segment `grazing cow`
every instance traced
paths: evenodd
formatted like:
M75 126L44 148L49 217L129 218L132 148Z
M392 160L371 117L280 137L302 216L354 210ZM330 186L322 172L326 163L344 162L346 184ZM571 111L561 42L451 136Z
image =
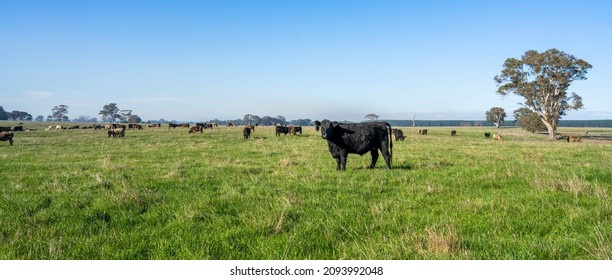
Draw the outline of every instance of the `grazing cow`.
M499 134L493 134L493 140L503 140L503 136Z
M79 125L76 125L72 126L66 128L68 129L80 129L80 126Z
M96 124L97 125L93 125L93 129L96 130L101 129L104 127L102 125Z
M288 126L287 128L290 135L294 136L299 132L301 136L302 132L302 127L300 126Z
M125 132L126 128L125 127L122 127L118 128L114 128L110 129L107 131L108 137L123 137L125 136Z
M227 127L234 127L235 125L236 124L229 122L231 123L227 123Z
M190 124L188 123L183 123L185 124L180 124L177 126L184 128L189 128L190 126Z
M280 125L276 125L275 130L275 132L276 136L280 136L281 132L282 133L285 135L287 135L289 132L289 128L285 126Z
M2 132L0 132L0 141L9 141L11 147L13 144L13 139L14 133Z
M24 131L23 126L15 126L13 129L13 131Z
M398 141L403 141L405 140L405 136L403 135L403 131L400 129L392 129L392 132L397 142Z
M427 135L427 131L428 133L427 129L421 129L423 130L419 130L418 133L421 135Z
M54 129L53 128L53 127L51 124L49 127L44 130L47 131Z
M171 123L167 124L169 125L169 130L171 128L175 128L179 126L178 124Z
M581 142L581 136L567 136L566 140L567 140L568 143L577 142Z
M55 128L57 130L61 130L66 128L61 125L56 125Z
M251 133L251 129L250 126L246 126L243 130L243 137L244 139L248 139L249 138Z
M142 125L138 124L128 124L128 129L134 129L143 130L143 129Z
M342 123L334 122L325 119L320 124L321 137L327 140L329 150L332 156L337 162L337 170L346 170L346 165L348 154L351 153L362 155L370 151L372 158L370 168L374 168L379 155L378 150L381 150L386 163L387 169L391 169L392 153L392 141L391 137L392 131L391 125L387 122L351 123Z
M491 138L491 133L489 132L485 132L484 134L485 138Z
M199 126L203 128L204 129L211 129L213 128L213 124L211 123L196 123L196 126Z
M203 127L201 126L194 126L190 128L189 133L189 134L197 132L203 133Z
M457 134L456 130L452 130L451 132L451 136L456 136Z
M149 128L156 127L161 127L161 124L159 123L155 124L147 124L147 127L151 127Z
M257 126L254 125L245 125L245 127L247 127L252 131L254 132L255 131L255 127Z
M9 127L4 127L0 126L0 132L5 132L5 131L7 132L11 130L11 129L10 125Z

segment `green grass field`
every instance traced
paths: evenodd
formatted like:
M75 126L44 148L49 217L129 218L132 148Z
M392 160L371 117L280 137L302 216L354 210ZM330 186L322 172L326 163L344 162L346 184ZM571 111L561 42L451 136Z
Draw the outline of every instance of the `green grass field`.
M242 128L216 128L200 134L188 134L186 129L151 128L127 131L125 138L107 138L105 131L82 130L45 131L46 123L24 123L38 131L16 132L14 146L0 141L0 259L385 259L612 259L612 141L608 140L612 129L590 129L589 137L580 143L550 142L546 136L529 134L515 128L501 129L505 141L485 140L483 131L497 132L494 128L430 128L427 136L417 135L416 128L403 128L407 141L393 143L393 170L386 170L381 156L376 169L367 169L371 156L349 155L346 172L338 172L325 142L312 127L305 127L304 135L276 137L272 128L257 128L249 140L242 139ZM580 135L585 129L559 128L560 133ZM458 130L458 137L449 136L452 129ZM2 121L2 126L15 124Z

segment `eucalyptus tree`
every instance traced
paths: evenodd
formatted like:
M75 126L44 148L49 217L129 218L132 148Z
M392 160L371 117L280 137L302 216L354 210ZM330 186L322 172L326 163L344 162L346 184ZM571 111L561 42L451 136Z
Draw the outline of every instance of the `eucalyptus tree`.
M488 111L486 113L486 119L487 121L493 123L498 129L503 124L505 120L506 114L503 108L499 107L493 107Z
M556 130L559 119L569 111L583 108L582 98L575 93L567 93L573 81L580 80L586 80L586 74L593 66L587 62L572 55L556 49L550 49L542 53L532 50L527 51L520 59L509 58L505 61L500 75L496 75L494 79L498 86L497 93L503 96L514 94L524 97L525 101L521 105L537 114L540 120L547 128L550 139L556 139Z

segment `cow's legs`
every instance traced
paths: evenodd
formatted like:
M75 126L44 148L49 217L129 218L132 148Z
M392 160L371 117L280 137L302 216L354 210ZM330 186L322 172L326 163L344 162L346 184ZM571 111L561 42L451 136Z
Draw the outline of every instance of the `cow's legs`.
M340 157L335 157L334 159L336 160L337 164L337 169L338 171L341 170L341 161Z
M391 160L392 162L391 154L389 148L386 144L387 143L383 143L381 147L381 151L383 155L387 168L387 169L391 169Z
M348 155L348 151L342 151L340 154L341 168L342 171L346 170L346 166Z
M369 168L375 168L376 163L379 156L378 151L378 147L377 149L376 147L372 149L371 152L372 159L371 164Z
M8 139L9 141L11 147L13 144L13 139L11 138Z

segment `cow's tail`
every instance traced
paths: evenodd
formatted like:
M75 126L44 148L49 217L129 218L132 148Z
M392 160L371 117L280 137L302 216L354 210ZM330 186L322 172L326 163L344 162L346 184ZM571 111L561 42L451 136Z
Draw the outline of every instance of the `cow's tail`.
M392 128L390 123L386 122L385 123L385 124L388 130L389 138L389 151L390 163L392 163L392 154L393 156L392 150L393 146L392 139Z

